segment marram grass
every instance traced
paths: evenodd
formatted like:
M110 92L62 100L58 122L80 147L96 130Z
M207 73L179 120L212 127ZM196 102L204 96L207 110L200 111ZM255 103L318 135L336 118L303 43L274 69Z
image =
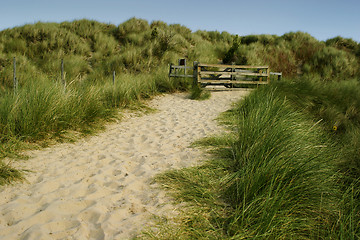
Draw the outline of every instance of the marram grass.
M358 183L354 182L349 186L342 185L342 174L337 171L337 164L344 154L336 149L336 145L319 124L300 111L294 108L291 102L274 87L264 87L253 92L233 110L227 113L227 123L232 125L233 135L209 138L197 144L212 145L211 151L214 157L202 166L167 172L157 177L157 181L167 188L178 202L187 202L182 212L177 219L160 224L159 232L149 230L142 238L157 239L216 239L357 239L360 233L359 210L358 200L359 196Z
M116 115L116 108L128 107L158 93L188 90L191 82L185 80L171 79L167 77L168 63L175 63L180 58L186 58L190 64L194 61L208 63L220 63L231 53L231 62L238 64L250 64L270 65L272 71L283 72L284 77L294 77L298 74L303 74L310 78L316 77L328 81L341 81L345 78L359 78L359 61L360 45L355 41L338 37L321 43L308 34L300 32L288 33L282 36L268 35L235 36L225 32L213 31L209 32L201 31L193 32L184 26L156 21L150 23L145 20L133 18L117 26L84 19L70 22L29 24L0 32L0 144L9 144L10 140L36 142L51 138L60 138L68 131L91 132L104 120L110 119ZM304 100L309 100L306 107L311 110L314 105L324 119L336 119L336 123L327 122L332 128L336 125L338 136L346 129L356 129L352 119L357 119L357 103L339 111L341 103L325 109L318 108L318 99L304 96ZM348 140L346 144L352 147L344 164L344 172L351 171L355 179L360 171L358 155L359 137L356 130L343 138ZM13 56L17 61L17 77L19 81L18 91L14 95L12 64ZM64 59L65 76L67 84L66 91L62 86L60 76L60 59ZM12 147L4 147L0 156L8 156L19 150ZM342 88L339 94L335 92L336 99L341 99L342 95L350 92L354 97L354 92ZM207 96L196 90L192 92L195 97ZM112 84L112 72L116 70L116 83ZM325 95L332 95L329 90Z
M15 91L11 89L3 91L0 96L0 136L1 152L0 157L10 156L14 156L24 148L18 147L15 149L8 146L12 140L20 141L28 143L39 143L53 139L66 139L67 131L74 131L82 133L90 133L102 126L104 121L117 117L117 109L126 108L138 105L142 101L160 93L166 93L186 90L190 83L186 80L179 80L169 79L166 74L167 68L159 68L157 73L152 75L146 74L123 74L116 76L115 81L109 80L103 83L97 82L82 81L78 82L69 82L66 87L59 81L52 81L45 78L41 78L25 83ZM10 180L10 175L3 174L0 177L9 177ZM5 169L9 166L4 164L1 168Z

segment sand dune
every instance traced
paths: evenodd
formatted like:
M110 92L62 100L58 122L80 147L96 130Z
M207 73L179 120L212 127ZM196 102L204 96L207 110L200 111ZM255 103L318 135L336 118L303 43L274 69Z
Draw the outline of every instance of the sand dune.
M222 129L214 120L220 112L227 110L235 100L241 99L248 91L235 91L231 92L214 92L208 101L195 101L187 99L185 94L175 94L156 97L148 105L159 110L154 113L142 116L134 116L118 123L111 123L104 132L96 136L81 140L73 144L61 144L45 149L30 152L31 159L19 162L21 166L32 171L26 175L28 183L21 183L10 186L1 187L0 206L0 239L128 239L136 235L150 222L153 214L171 216L176 209L168 200L164 191L157 188L151 179L157 174L166 170L194 165L201 161L201 150L189 148L190 143L197 139L214 134Z

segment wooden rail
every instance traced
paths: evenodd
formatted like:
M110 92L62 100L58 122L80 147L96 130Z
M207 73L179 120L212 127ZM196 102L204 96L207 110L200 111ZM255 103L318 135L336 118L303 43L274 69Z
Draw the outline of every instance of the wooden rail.
M187 77L191 78L194 76L192 75L187 74L187 69L191 70L194 68L186 65L186 59L179 59L178 61L178 65L170 64L169 74L169 78L172 77Z
M187 77L191 78L194 76L191 74L185 74L187 73L187 69L191 70L194 68L190 66L179 66L171 64L170 63L169 76L170 77Z
M281 80L282 78L282 72L270 72L270 75L276 76L277 78L277 80Z
M235 65L213 64L205 64L197 62L194 62L193 67L186 66L186 59L179 59L179 65L170 64L169 77L178 77L193 78L193 83L198 84L203 87L210 85L223 85L226 87L240 87L246 84L254 84L258 85L267 84L270 82L270 75L277 75L279 80L282 74L280 73L270 73L269 66L251 65ZM188 73L192 70L192 74Z
M236 65L208 64L205 64L194 62L194 81L204 87L208 85L223 85L227 87L236 87L242 84L268 84L270 81L270 72L268 66L258 66Z

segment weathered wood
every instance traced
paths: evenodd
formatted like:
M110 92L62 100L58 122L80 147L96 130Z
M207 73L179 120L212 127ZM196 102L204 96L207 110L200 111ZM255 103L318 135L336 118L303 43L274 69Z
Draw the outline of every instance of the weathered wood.
M270 67L266 66L256 66L240 65L231 65L215 64L204 64L202 63L198 65L201 67L210 67L227 68L238 68L255 69L267 69Z
M186 75L186 59L183 59L183 62L179 60L179 63L183 63L184 64L180 64L178 65L183 65L185 67L184 70L184 75Z
M234 75L230 75L231 79L231 80L235 80L235 76ZM231 68L231 72L235 72L237 70L235 68ZM232 65L235 65L235 63L232 63Z
M197 65L197 72L196 70L197 75L196 78L198 83L200 79L201 81L201 66Z
M197 64L200 68L200 79L198 79L198 83L206 83L212 85L239 84L268 84L270 80L270 72L268 66L258 66L236 65L209 64ZM207 68L217 68L220 70L216 70L210 69L208 72Z
M223 84L267 84L267 81L246 81L230 80L202 80L204 79L197 81L200 83L206 83Z
M169 75L168 73L169 78L174 77L192 78L195 76L193 75L187 74L187 69L191 70L195 67L191 66L187 66L186 63L186 59L179 59L178 62L180 64L184 64L182 65L175 65L171 63L169 67ZM180 61L181 60L183 61Z
M197 70L198 72L198 62L194 61L193 64L193 87L195 87L198 83L197 74L198 76Z
M268 84L270 80L270 72L268 66L259 66L237 65L208 64L198 63L200 62L194 62L193 67L193 75L186 74L186 69L190 69L186 65L182 66L176 66L172 64L170 66L169 73L169 77L193 77L193 84L196 85L202 83L212 85L239 84ZM178 70L184 69L184 74L180 74ZM208 70L206 69L211 68Z
M198 62L195 61L193 64L193 86L196 86L198 84L200 79L201 79L200 74L201 69Z
M114 70L113 72L113 85L115 85L115 76L116 72Z
M215 91L251 91L251 89L242 88L238 88L234 87L233 88L221 87L213 85L214 86L210 85L206 87L208 90Z
M233 72L215 71L201 71L200 75L202 76L214 74L212 75L222 75L239 76L254 76L267 77L268 75L268 73L255 73L237 72Z
M259 81L263 81L263 77L259 77ZM261 68L259 71L259 72L261 75L263 71L262 70Z
M190 78L194 76L192 75L178 74L170 74L169 77L186 77Z
M171 75L170 77L171 73L172 75L173 63L170 63L169 68L169 74L168 75L170 80Z
M191 69L194 67L188 66L183 66L171 65L170 68L173 69Z
M183 59L178 59L178 65L181 66L186 66L186 59L185 58Z
M281 80L282 76L282 72L270 72L270 75L277 76L277 79L278 81Z
M270 72L270 75L273 75L282 76L282 72Z

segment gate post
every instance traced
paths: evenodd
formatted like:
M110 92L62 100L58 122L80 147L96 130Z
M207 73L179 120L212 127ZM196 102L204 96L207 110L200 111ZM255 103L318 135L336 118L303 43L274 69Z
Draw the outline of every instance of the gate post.
M169 66L169 74L168 75L170 81L171 77L173 67L173 63L170 63Z
M113 85L115 85L115 79L116 73L114 69L113 74Z
M193 86L196 86L198 84L200 77L200 72L201 70L199 66L199 62L195 61L194 60L193 67Z

